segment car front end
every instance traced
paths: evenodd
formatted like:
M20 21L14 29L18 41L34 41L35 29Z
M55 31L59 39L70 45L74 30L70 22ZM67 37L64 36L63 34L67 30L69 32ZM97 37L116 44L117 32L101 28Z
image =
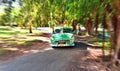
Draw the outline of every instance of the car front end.
M61 34L53 34L51 38L51 46L54 47L61 47L72 46L76 45L74 43L74 35L70 33L63 33Z

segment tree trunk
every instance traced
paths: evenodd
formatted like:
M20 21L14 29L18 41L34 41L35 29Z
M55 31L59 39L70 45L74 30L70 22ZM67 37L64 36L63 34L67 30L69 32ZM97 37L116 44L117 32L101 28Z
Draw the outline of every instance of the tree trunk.
M98 22L99 18L99 14L97 13L96 12L95 24L95 33L98 34L98 30L99 20Z
M32 33L32 25L30 23L29 28L29 33Z
M92 27L91 18L89 16L89 19L87 21L85 26L86 30L87 33L85 34L89 36L92 35Z
M80 23L79 22L78 29L78 35L82 35L82 32L80 27Z
M104 52L105 44L105 34L106 22L106 14L103 14L103 19L102 23L103 27L103 37L102 35L103 39L103 43L102 52L104 58L105 55L105 50Z
M117 42L115 56L115 60L118 64L120 61L119 57L120 53L120 0L114 0L114 3L116 11L117 24L117 28L115 32L116 34L115 35L117 40L115 41Z
M60 26L64 26L65 22L65 20L66 19L62 18L58 25Z
M77 27L78 21L77 20L73 20L72 25L73 31L76 35L77 31Z
M114 14L111 19L112 24L113 28L111 40L110 53L110 54L112 57L114 52L115 54L115 47L117 43L117 17L114 15L116 14Z

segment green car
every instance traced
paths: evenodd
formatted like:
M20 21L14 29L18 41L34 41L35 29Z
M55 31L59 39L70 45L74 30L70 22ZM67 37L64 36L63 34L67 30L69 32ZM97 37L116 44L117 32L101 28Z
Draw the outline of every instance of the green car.
M74 40L74 34L72 28L66 27L55 27L53 31L53 33L50 40L50 43L52 47L61 47L70 46L74 46L75 45L74 42L75 38Z

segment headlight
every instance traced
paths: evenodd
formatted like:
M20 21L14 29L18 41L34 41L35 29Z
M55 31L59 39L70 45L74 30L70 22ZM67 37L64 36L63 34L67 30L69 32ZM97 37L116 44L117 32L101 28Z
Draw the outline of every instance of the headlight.
M54 38L52 37L49 39L54 40Z

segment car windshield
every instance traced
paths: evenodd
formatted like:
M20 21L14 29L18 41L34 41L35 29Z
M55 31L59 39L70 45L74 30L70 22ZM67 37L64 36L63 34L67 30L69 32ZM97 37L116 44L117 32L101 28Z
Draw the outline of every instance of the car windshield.
M55 32L56 33L60 33L61 31L61 29L55 29L54 33Z
M72 29L70 28L63 28L63 33L72 33Z
M56 29L55 28L54 33L72 33L72 29L70 28L61 28L60 29Z

